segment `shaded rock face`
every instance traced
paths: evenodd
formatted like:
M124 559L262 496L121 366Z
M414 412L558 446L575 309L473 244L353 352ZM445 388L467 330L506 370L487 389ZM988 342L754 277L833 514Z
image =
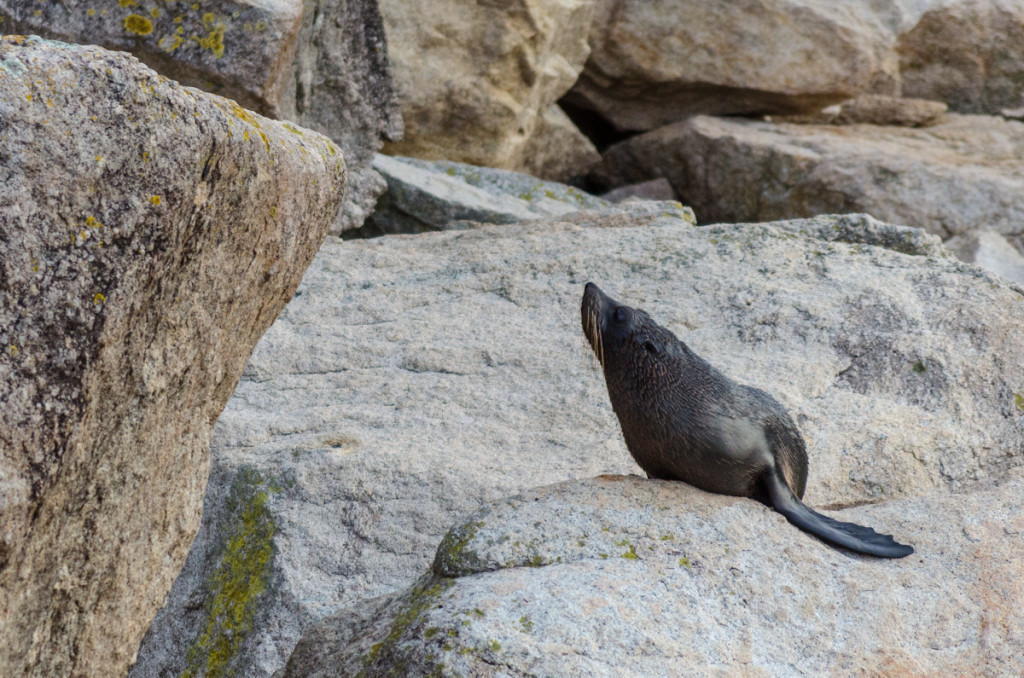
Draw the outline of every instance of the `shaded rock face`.
M93 2L27 3L16 0L1 0L0 12L4 32L42 35L70 42L88 42L109 48L131 52L155 70L170 78L235 100L242 106L272 117L278 112L281 96L287 89L303 8L300 0L257 4L232 0L214 0L194 9L191 3L102 0Z
M1024 124L992 117L950 115L940 124L922 129L852 125L843 126L803 125L698 117L635 137L610 148L596 174L605 184L620 185L660 177L667 178L683 201L692 206L700 223L750 221L804 217L823 213L866 212L886 221L923 228L944 238L981 228L994 229L1024 251Z
M0 629L0 675L122 675L133 660L141 637L176 576L197 528L207 478L210 428L234 388L251 348L291 296L341 202L345 173L339 148L319 134L259 117L228 100L179 86L121 53L10 36L0 41L0 341Z
M267 590L255 597L259 622L230 664L243 676L266 676L281 668L304 630L320 618L410 585L428 569L440 538L485 503L543 484L606 473L639 473L621 438L600 372L579 327L579 305L584 283L593 279L616 297L646 310L726 375L770 392L786 406L807 440L811 468L805 500L818 507L942 493L998 478L1024 461L1024 397L1024 291L948 255L936 236L854 215L760 225L730 225L696 228L680 216L648 219L637 203L624 203L616 214L588 211L521 224L324 244L294 299L257 348L234 396L215 427L212 478L202 527L180 578L146 640L163 653L139 675L176 675L217 609L206 592L217 585L218 560L239 521L226 498L245 477L260 476L252 495L267 490L265 506L275 527ZM750 501L738 519L759 521L825 559L835 552ZM935 518L899 522L886 506L874 517L852 511L841 517L896 533L914 545ZM576 616L560 616L582 624L573 652L602 638ZM362 619L387 619L367 607L351 611ZM704 546L674 556L695 558ZM688 513L691 499L672 499Z
M516 0L504 3L467 3L456 0L434 1L428 3L382 0L381 7L388 36L389 51L405 127L404 140L386 145L386 154L453 161L519 171L533 171L543 178L562 179L585 172L595 160L593 146L551 107L574 83L588 54L587 36L593 10L593 0ZM533 159L554 144L569 149L562 158L579 157L580 166L562 161L543 171Z
M285 677L420 675L533 676L539 675L648 676L687 675L697 667L748 675L869 675L916 674L1014 675L1024 670L1020 648L1024 640L1024 553L1018 538L1024 531L1024 477L1017 471L995 488L964 495L935 495L836 512L841 519L887 526L916 544L918 553L901 561L882 561L833 549L798 530L757 502L704 493L681 483L615 476L573 481L531 491L484 508L446 535L430 574L402 593L366 601L311 627L289 661Z
M302 5L302 21L297 39L291 74L280 100L280 116L326 134L341 147L349 172L346 187L346 204L329 231L334 235L361 226L385 188L383 180L371 167L372 158L386 140L399 140L402 135L402 119L397 104L388 61L386 38L377 0L305 0Z
M376 0L288 0L270 3L218 0L203 3L108 0L43 3L37 6L16 0L0 0L0 30L6 33L32 33L70 42L83 42L131 52L160 73L182 83L237 100L239 104L267 116L291 120L325 134L341 146L350 172L346 206L331 231L335 233L360 226L385 186L368 165L384 140L401 137L401 119L396 107L387 58L386 40Z

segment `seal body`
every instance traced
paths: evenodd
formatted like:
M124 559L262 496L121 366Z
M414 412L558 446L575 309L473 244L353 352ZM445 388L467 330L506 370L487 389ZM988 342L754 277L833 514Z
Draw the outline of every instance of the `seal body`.
M615 302L592 283L586 283L581 309L583 331L602 364L611 403L620 423L627 447L636 461L651 478L681 480L707 491L753 498L773 507L798 527L832 543L864 553L886 557L903 557L914 550L866 527L836 521L814 511L802 503L808 470L806 447L797 427L780 403L762 390L736 383L694 353L670 331L657 324L643 311Z

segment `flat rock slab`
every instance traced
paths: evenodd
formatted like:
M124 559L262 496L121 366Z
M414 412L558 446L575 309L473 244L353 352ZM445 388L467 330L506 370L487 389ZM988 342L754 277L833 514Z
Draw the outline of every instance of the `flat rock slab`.
M341 203L346 171L338 147L318 133L262 118L232 101L180 86L122 53L8 35L0 45L0 403L0 676L116 676L125 674L144 632L178 574L196 530L209 467L210 428L235 386L253 346L291 296Z
M464 222L500 224L564 215L581 210L608 208L612 203L570 186L541 180L521 173L448 161L427 161L409 157L377 155L372 167L385 178L388 188L366 226L358 233L370 235L423 232L429 230L463 229L472 226Z
M543 484L606 473L639 473L622 441L600 372L580 328L579 306L584 283L592 279L615 297L645 309L726 374L772 393L788 407L807 439L810 461L807 502L818 507L943 492L998 477L1024 461L1024 290L950 256L935 236L853 215L770 224L693 227L680 216L649 219L642 211L590 212L506 226L325 243L294 299L260 344L215 430L214 467L201 530L185 568L147 639L152 661L140 675L179 672L200 628L209 626L207 591L244 511L230 496L261 496L274 528L273 572L267 591L254 596L264 618L230 664L246 676L265 676L282 667L303 630L316 620L368 598L406 587L427 570L441 536L484 503Z
M1024 124L995 117L948 115L943 123L923 129L867 125L806 125L698 117L641 135L610 148L598 173L610 185L628 184L659 177L667 177L684 203L692 206L700 223L774 220L843 212L866 212L883 221L919 227L945 238L981 228L997 230L1024 252Z
M288 678L323 678L354 675L597 676L679 676L704 671L760 676L935 675L1015 675L1024 670L1020 648L1024 642L1024 477L1017 471L997 488L964 495L935 495L840 511L836 517L890 529L915 544L918 553L894 562L838 551L797 530L770 509L750 500L708 494L682 483L615 476L572 481L527 492L482 509L444 538L431 574L403 593L367 601L315 625L300 642L284 674Z

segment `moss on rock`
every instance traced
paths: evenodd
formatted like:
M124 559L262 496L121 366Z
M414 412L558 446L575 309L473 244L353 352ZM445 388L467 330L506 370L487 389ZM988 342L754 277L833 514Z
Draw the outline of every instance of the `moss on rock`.
M199 634L186 653L186 666L181 678L200 676L215 678L233 673L233 661L242 645L251 632L258 611L260 598L267 592L270 582L275 548L272 540L278 528L268 504L271 493L281 490L254 469L244 466L237 475L229 491L221 551L215 567L206 581L207 595Z

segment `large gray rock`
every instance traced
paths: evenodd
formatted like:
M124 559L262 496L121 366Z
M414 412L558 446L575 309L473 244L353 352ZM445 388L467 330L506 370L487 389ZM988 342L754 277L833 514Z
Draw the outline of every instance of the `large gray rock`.
M621 130L650 130L695 114L804 113L863 93L906 96L945 101L956 111L997 113L1001 107L1018 106L1024 90L1024 6L1018 0L884 0L867 3L856 0L738 0L710 3L693 0L598 0L590 38L591 55L569 97L573 103L597 111Z
M817 676L880 675L1017 675L1024 671L1024 513L1024 477L1017 470L997 488L964 495L937 495L840 511L838 517L890 529L917 545L917 554L899 561L885 561L838 551L797 530L776 513L754 501L704 493L682 483L610 476L564 483L525 493L484 508L447 534L439 549L430 575L402 593L366 601L313 627L299 644L284 674L287 678L406 675L541 676L675 676L695 674Z
M22 0L0 0L0 31L7 33L32 33L70 42L83 42L131 52L159 73L183 83L237 100L239 104L267 116L291 120L330 136L342 149L350 172L345 206L331 232L336 233L360 226L385 186L368 165L385 140L401 137L401 124L388 67L386 40L376 0L285 0L257 3L241 0L204 0L203 5L137 0L68 0L63 2L33 3Z
M157 75L127 54L8 36L0 44L0 403L0 676L116 676L125 674L144 632L180 569L197 528L209 465L209 436L212 425L233 390L253 346L291 296L341 202L345 170L338 147L319 134L262 118L229 100L188 89Z
M264 337L215 429L214 467L201 530L181 576L148 636L135 676L177 675L190 655L204 666L223 607L217 594L234 538L246 524L246 502L229 497L251 496L274 533L265 576L243 599L257 609L252 632L229 664L242 676L265 676L282 667L302 632L315 621L361 601L407 587L426 570L445 531L485 503L543 484L604 473L640 473L623 444L599 371L580 329L579 304L584 282L594 279L619 298L644 308L730 376L771 392L789 408L807 440L811 468L807 500L818 507L943 492L997 477L1024 462L1024 291L947 254L935 236L853 215L765 225L694 227L678 215L650 218L642 203L626 203L614 213L588 211L522 224L325 244L291 304ZM919 533L887 516L877 522L915 541ZM765 512L763 520L789 531L782 519Z
M840 212L867 212L885 221L919 227L945 238L978 229L995 229L1021 249L1024 243L1024 124L995 117L949 115L941 124L921 129L864 125L805 125L699 117L640 135L610 148L597 175L609 185L629 184L658 177L667 178L682 200L693 208L700 223L771 220Z
M587 38L595 0L512 0L505 2L468 3L461 0L380 0L388 37L388 47L405 127L403 140L385 146L387 154L438 160L448 160L518 171L532 171L545 178L564 180L587 170L595 160L593 147L578 133L572 135L570 122L552 107L576 80L589 53ZM537 162L537 154L544 153L553 141L572 150L548 165Z

